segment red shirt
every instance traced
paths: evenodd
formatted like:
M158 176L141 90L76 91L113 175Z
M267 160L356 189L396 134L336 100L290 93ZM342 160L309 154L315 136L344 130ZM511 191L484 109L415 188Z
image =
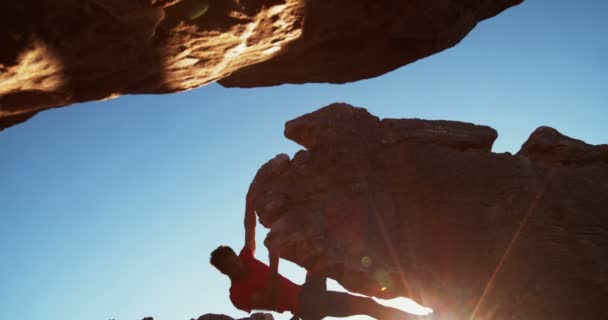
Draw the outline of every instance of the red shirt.
M235 307L246 312L251 312L252 308L251 301L254 294L263 294L268 286L269 282L270 268L266 265L255 258L248 247L244 247L240 252L239 257L244 264L247 270L245 275L238 279L232 281L230 291L230 298ZM276 309L272 311L280 312L289 311L295 314L299 313L300 304L299 299L302 288L279 274L278 277Z

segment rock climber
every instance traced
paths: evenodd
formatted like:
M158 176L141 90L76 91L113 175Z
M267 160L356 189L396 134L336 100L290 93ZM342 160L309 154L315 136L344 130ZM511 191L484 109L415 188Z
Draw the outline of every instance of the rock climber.
M256 213L247 205L244 218L245 232L245 244L238 255L229 246L220 246L211 253L210 263L222 273L228 276L231 282L230 298L235 307L250 313L253 309L274 311L280 313L288 311L295 316L291 319L298 318L305 320L320 320L327 316L336 317L346 317L356 315L367 315L377 319L396 320L415 319L419 317L408 314L401 310L381 305L368 297L357 296L346 293L326 290L326 278L307 271L306 281L301 287L278 273L279 251L275 248L269 248L269 266L261 262L254 257L256 246L255 236L256 222Z

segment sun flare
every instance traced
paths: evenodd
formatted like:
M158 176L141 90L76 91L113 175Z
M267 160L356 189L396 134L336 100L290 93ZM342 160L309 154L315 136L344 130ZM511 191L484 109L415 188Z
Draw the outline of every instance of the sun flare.
M427 315L433 312L432 309L421 305L414 301L414 300L402 297L386 300L374 298L375 301L383 305L399 309L413 314L420 315Z

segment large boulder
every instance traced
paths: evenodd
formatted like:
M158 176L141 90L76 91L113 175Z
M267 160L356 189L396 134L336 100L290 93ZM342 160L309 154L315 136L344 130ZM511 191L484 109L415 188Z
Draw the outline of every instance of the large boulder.
M270 231L265 241L267 246L279 248L283 257L311 270L323 273L336 280L350 291L385 298L400 296L410 297L435 310L431 319L608 319L608 311L603 304L608 298L608 164L604 155L606 146L592 146L561 135L552 129L541 128L534 133L518 155L491 153L491 146L497 135L492 128L459 122L410 119L379 119L363 109L343 104L334 104L286 123L284 135L306 148L290 159L287 155L279 155L261 167L250 187L247 201Z
M608 145L593 146L582 141L565 136L554 129L549 127L538 127L532 134L528 140L522 147L518 154L529 158L535 160L547 161L565 164L584 165L598 163L608 164Z
M196 319L190 319L193 320L235 320L235 318L222 314L217 314L209 313L199 317ZM242 318L237 319L239 320L275 320L271 313L262 313L258 312L252 314L248 317ZM154 317L146 317L141 320L154 320Z
M195 88L222 79L223 85L252 87L290 83L321 82L343 83L376 76L455 45L480 22L524 0L417 0L413 1L277 0L21 0L0 2L0 130L26 120L42 110L79 102L111 98L122 94L167 93Z
M248 317L242 318L237 319L239 320L272 320L275 318L269 313L264 313L258 312L252 314ZM235 319L226 315L220 314L213 314L209 313L201 316L197 319L195 320L235 320ZM196 319L192 319L190 320L194 320Z

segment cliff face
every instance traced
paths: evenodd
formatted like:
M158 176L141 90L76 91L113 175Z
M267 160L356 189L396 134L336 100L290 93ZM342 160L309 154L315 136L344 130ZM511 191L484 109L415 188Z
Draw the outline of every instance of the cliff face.
M362 109L343 104L334 104L288 122L285 127L285 136L305 147L291 159L286 155L279 155L261 167L250 187L248 200L258 213L261 223L270 228L265 245L279 247L284 257L308 269L326 273L351 291L388 298L398 296L410 297L436 310L433 319L468 319L473 315L480 319L603 319L608 317L604 302L608 300L608 159L605 146L592 146L559 134L556 130L544 127L538 129L517 155L491 153L491 146L497 135L492 128L457 122L410 119L379 119Z
M0 129L22 122L43 110L79 102L111 98L122 94L167 93L190 89L222 79L223 85L251 87L291 83L322 82L342 83L376 76L455 45L480 21L489 18L523 0L469 0L449 1L439 0L391 1L256 0L23 0L19 1L2 1L0 7Z

